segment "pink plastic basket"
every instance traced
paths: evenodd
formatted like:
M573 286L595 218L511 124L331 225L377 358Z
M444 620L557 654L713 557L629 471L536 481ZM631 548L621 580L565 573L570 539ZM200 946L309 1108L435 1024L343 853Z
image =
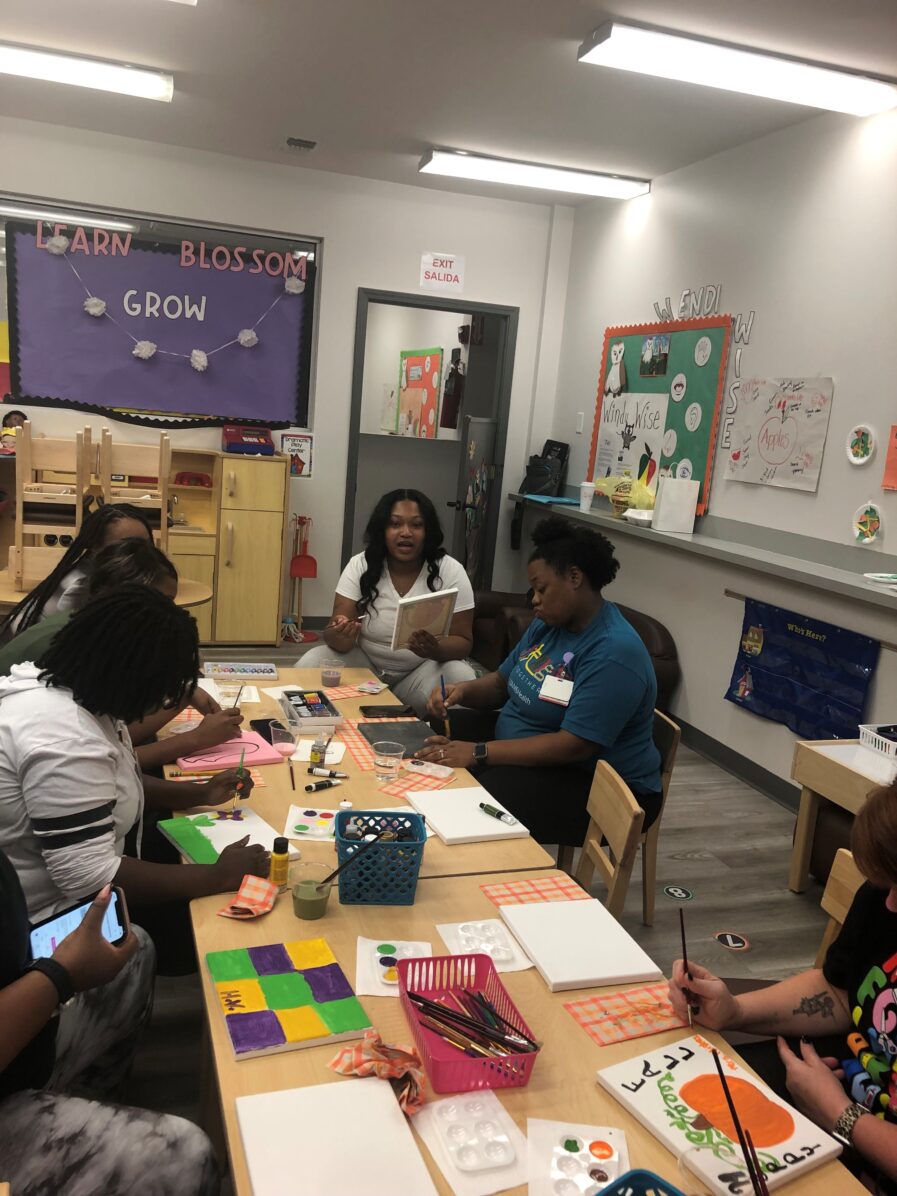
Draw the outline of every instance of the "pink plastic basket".
M417 1009L406 995L409 990L436 1001L450 992L471 989L482 992L495 1006L500 1015L530 1038L535 1038L506 991L490 958L482 953L399 960L397 964L401 1002L434 1092L445 1093L524 1086L528 1083L539 1051L508 1055L506 1059L475 1058L466 1055L419 1022Z

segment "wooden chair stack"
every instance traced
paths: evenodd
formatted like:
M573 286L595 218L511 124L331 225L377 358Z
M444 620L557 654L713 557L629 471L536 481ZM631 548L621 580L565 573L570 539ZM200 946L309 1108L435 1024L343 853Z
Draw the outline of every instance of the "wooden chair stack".
M17 591L26 589L26 582L44 578L64 554L65 547L58 542L64 536L76 537L81 528L92 476L96 468L97 451L91 440L91 430L87 426L72 439L33 437L31 421L27 421L17 436L15 538L9 552L9 573ZM56 543L47 545L43 537L56 537Z
M660 753L663 800L658 816L647 832L642 833L644 814L629 787L608 763L601 760L596 767L587 807L590 819L574 879L588 890L597 869L608 890L606 907L616 918L623 908L638 848L642 847L643 901L643 924L653 925L656 878L656 864L660 827L680 738L680 727L659 711L655 709L653 739Z
M156 540L158 547L165 553L168 549L169 480L171 468L171 443L168 435L162 432L156 445L141 445L114 441L108 428L103 428L99 450L99 476L102 499L105 504L125 503L140 509L147 514L153 527L158 517L159 526Z

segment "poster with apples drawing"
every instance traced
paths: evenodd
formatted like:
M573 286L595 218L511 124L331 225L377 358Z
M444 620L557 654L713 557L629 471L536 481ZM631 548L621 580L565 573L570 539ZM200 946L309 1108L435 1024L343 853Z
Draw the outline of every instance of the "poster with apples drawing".
M724 477L728 480L816 492L827 433L833 394L833 380L829 378L799 378L777 379L750 378L741 380Z

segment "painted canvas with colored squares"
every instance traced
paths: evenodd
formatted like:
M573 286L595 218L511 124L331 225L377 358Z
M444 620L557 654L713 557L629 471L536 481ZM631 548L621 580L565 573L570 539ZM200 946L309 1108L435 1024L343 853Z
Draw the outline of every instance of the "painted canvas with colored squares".
M205 959L236 1057L242 1059L362 1037L371 1023L325 939L319 938L208 953Z

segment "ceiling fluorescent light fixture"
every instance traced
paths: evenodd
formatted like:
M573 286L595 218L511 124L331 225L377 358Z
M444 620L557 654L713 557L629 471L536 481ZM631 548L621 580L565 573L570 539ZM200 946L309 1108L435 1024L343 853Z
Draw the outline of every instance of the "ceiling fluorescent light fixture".
M581 45L578 57L580 62L732 91L857 116L869 116L897 107L897 87L894 83L833 67L748 48L637 25L608 22L596 29L590 38Z
M582 195L620 199L627 199L646 194L650 189L650 181L621 176L525 162L454 150L432 149L421 161L418 172L472 180L491 182Z
M170 74L131 65L0 42L0 73L78 86L166 102L170 102L173 95L173 78Z
M43 209L5 202L0 204L0 218L27 221L37 220L51 224L91 227L97 227L105 230L137 232L140 228L139 224L98 216L90 216L62 210Z

